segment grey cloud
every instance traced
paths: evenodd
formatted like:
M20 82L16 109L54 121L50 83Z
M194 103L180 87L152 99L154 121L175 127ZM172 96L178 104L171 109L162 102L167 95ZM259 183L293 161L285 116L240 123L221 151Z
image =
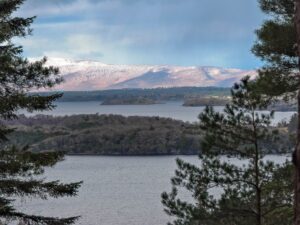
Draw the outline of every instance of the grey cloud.
M65 44L66 37L77 35L92 35L98 45L104 45L105 50L99 55L103 54L103 60L114 60L107 55L112 55L119 59L123 57L126 62L142 61L146 64L154 62L153 58L162 61L161 63L190 64L205 62L204 55L219 55L229 61L229 57L236 58L241 56L240 51L244 51L245 63L232 63L241 67L245 66L247 60L252 62L251 67L257 63L250 54L249 50L254 38L254 29L258 27L263 18L258 8L256 0L127 0L27 0L25 5L21 9L20 14L28 16L37 14L38 18L34 26L36 38L43 39L48 38L51 43L61 43L58 50L77 53ZM44 53L50 50L45 46L41 46ZM56 44L49 44L50 47Z

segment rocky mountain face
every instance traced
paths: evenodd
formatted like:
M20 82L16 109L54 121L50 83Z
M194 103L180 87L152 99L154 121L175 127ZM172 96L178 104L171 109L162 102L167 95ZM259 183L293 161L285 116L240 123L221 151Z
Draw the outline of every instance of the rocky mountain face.
M75 61L57 58L49 58L47 64L60 67L61 74L64 78L65 82L55 87L55 90L74 91L84 91L110 89L135 88L181 87L186 86L195 86L202 87L206 86L229 87L235 82L239 81L243 77L247 75L255 78L256 71L252 70L248 71L237 69L228 69L216 67L192 67L170 66L166 65L162 66L132 65L110 65L95 61Z

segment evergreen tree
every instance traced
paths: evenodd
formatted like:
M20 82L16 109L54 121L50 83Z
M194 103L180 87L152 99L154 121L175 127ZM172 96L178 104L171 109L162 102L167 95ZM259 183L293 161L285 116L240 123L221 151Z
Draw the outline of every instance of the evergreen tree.
M257 80L258 88L261 94L268 96L275 99L282 98L289 100L292 98L297 98L298 104L298 116L297 133L296 137L297 143L293 155L293 162L295 170L295 185L294 190L295 194L294 209L294 224L300 225L300 118L300 75L299 77L300 57L300 0L259 0L262 11L267 14L269 19L265 21L260 29L256 31L258 39L253 48L253 53L264 61L265 61L265 66L259 71L259 75Z
M204 112L200 114L200 127L203 133L202 150L200 157L200 167L178 159L177 162L178 168L172 181L173 189L171 193L162 193L162 202L168 215L176 218L174 222L168 224L181 225L265 225L292 224L292 206L293 202L292 191L291 166L288 162L281 164L277 164L265 158L267 150L276 148L277 134L276 129L270 126L273 113L264 114L256 112L270 103L252 90L256 87L247 77L233 87L232 92L232 102L226 106L223 113L215 112L212 107L207 107ZM184 201L179 198L185 193L190 192L193 200ZM230 161L232 157L239 160L244 165L238 165ZM219 197L216 192L221 193Z
M57 94L46 96L40 96L37 94L28 94L29 90L41 88L48 88L53 86L61 81L57 68L44 66L46 59L35 62L30 62L22 56L22 46L13 45L12 39L17 37L21 38L31 34L30 24L34 21L34 17L28 18L15 17L12 15L22 4L24 0L0 0L0 117L3 121L17 118L17 110L24 109L29 111L42 110L48 110L54 108L53 101L61 96ZM81 183L64 184L57 181L47 182L44 180L36 177L36 175L41 175L46 167L53 166L59 161L63 159L63 153L57 152L34 153L25 148L12 148L0 149L0 223L5 224L18 221L28 225L35 224L60 225L71 224L75 221L77 217L68 218L62 219L25 214L16 210L13 204L14 198L25 197L38 197L44 199L51 197L75 196ZM7 134L12 131L2 124L0 127L0 139L3 141L7 140Z

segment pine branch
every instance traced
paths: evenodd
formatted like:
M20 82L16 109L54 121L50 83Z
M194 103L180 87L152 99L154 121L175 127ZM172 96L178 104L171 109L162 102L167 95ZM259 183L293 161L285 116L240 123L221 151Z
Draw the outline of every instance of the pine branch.
M7 196L18 196L22 197L27 196L34 196L39 197L46 200L48 196L56 198L66 196L76 196L78 189L83 182L79 182L66 184L59 183L59 181L45 182L42 180L38 180L30 179L32 180L9 179L0 180L0 192Z

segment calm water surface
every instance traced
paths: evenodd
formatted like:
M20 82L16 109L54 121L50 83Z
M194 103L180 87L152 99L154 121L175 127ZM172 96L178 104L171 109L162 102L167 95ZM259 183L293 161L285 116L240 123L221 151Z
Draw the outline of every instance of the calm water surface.
M23 207L27 212L51 216L66 216L82 215L81 219L76 223L82 225L164 225L171 219L163 213L163 208L160 202L160 194L164 191L171 191L170 179L173 175L176 167L175 160L176 156L142 157L113 157L91 156L68 156L65 161L58 164L57 166L46 171L46 177L50 180L54 180L59 179L65 182L79 181L83 179L84 183L81 188L77 197L60 199L45 201L27 201L19 206ZM182 156L183 159L198 165L200 160L195 156ZM280 156L268 156L268 159L275 161L279 163L285 161L286 157ZM236 162L238 165L242 162Z
M119 114L125 116L152 116L169 117L175 119L191 122L195 122L198 121L198 116L200 112L202 112L205 107L183 107L181 102L167 102L166 104L144 105L102 105L98 102L57 102L57 108L50 112L44 112L41 114L52 114L50 115L60 116L76 114L92 114L96 113L103 114ZM275 114L274 123L284 120L288 120L296 112L276 112ZM221 111L224 107L215 107L215 111ZM20 112L29 115L33 115L24 112ZM40 114L39 112L34 114Z
M111 157L89 156L68 156L66 160L55 167L46 171L46 177L52 180L60 179L65 182L85 181L81 189L77 198L68 198L45 201L36 200L23 203L18 203L26 212L52 216L61 216L65 217L77 215L82 215L81 219L76 223L79 225L165 225L170 219L163 211L160 196L162 192L171 190L170 179L173 175L176 167L175 160L176 156L142 157ZM181 102L169 102L165 104L138 106L103 106L96 102L59 102L56 109L51 112L43 113L58 116L77 114L91 114L95 113L104 114L120 114L126 116L152 116L169 117L185 121L196 122L199 113L203 111L204 107L183 107ZM276 112L274 123L289 119L295 112ZM193 156L185 156L184 159L194 163L199 163L197 157ZM275 156L268 157L277 162L285 161L285 157ZM215 107L220 112L224 107Z

